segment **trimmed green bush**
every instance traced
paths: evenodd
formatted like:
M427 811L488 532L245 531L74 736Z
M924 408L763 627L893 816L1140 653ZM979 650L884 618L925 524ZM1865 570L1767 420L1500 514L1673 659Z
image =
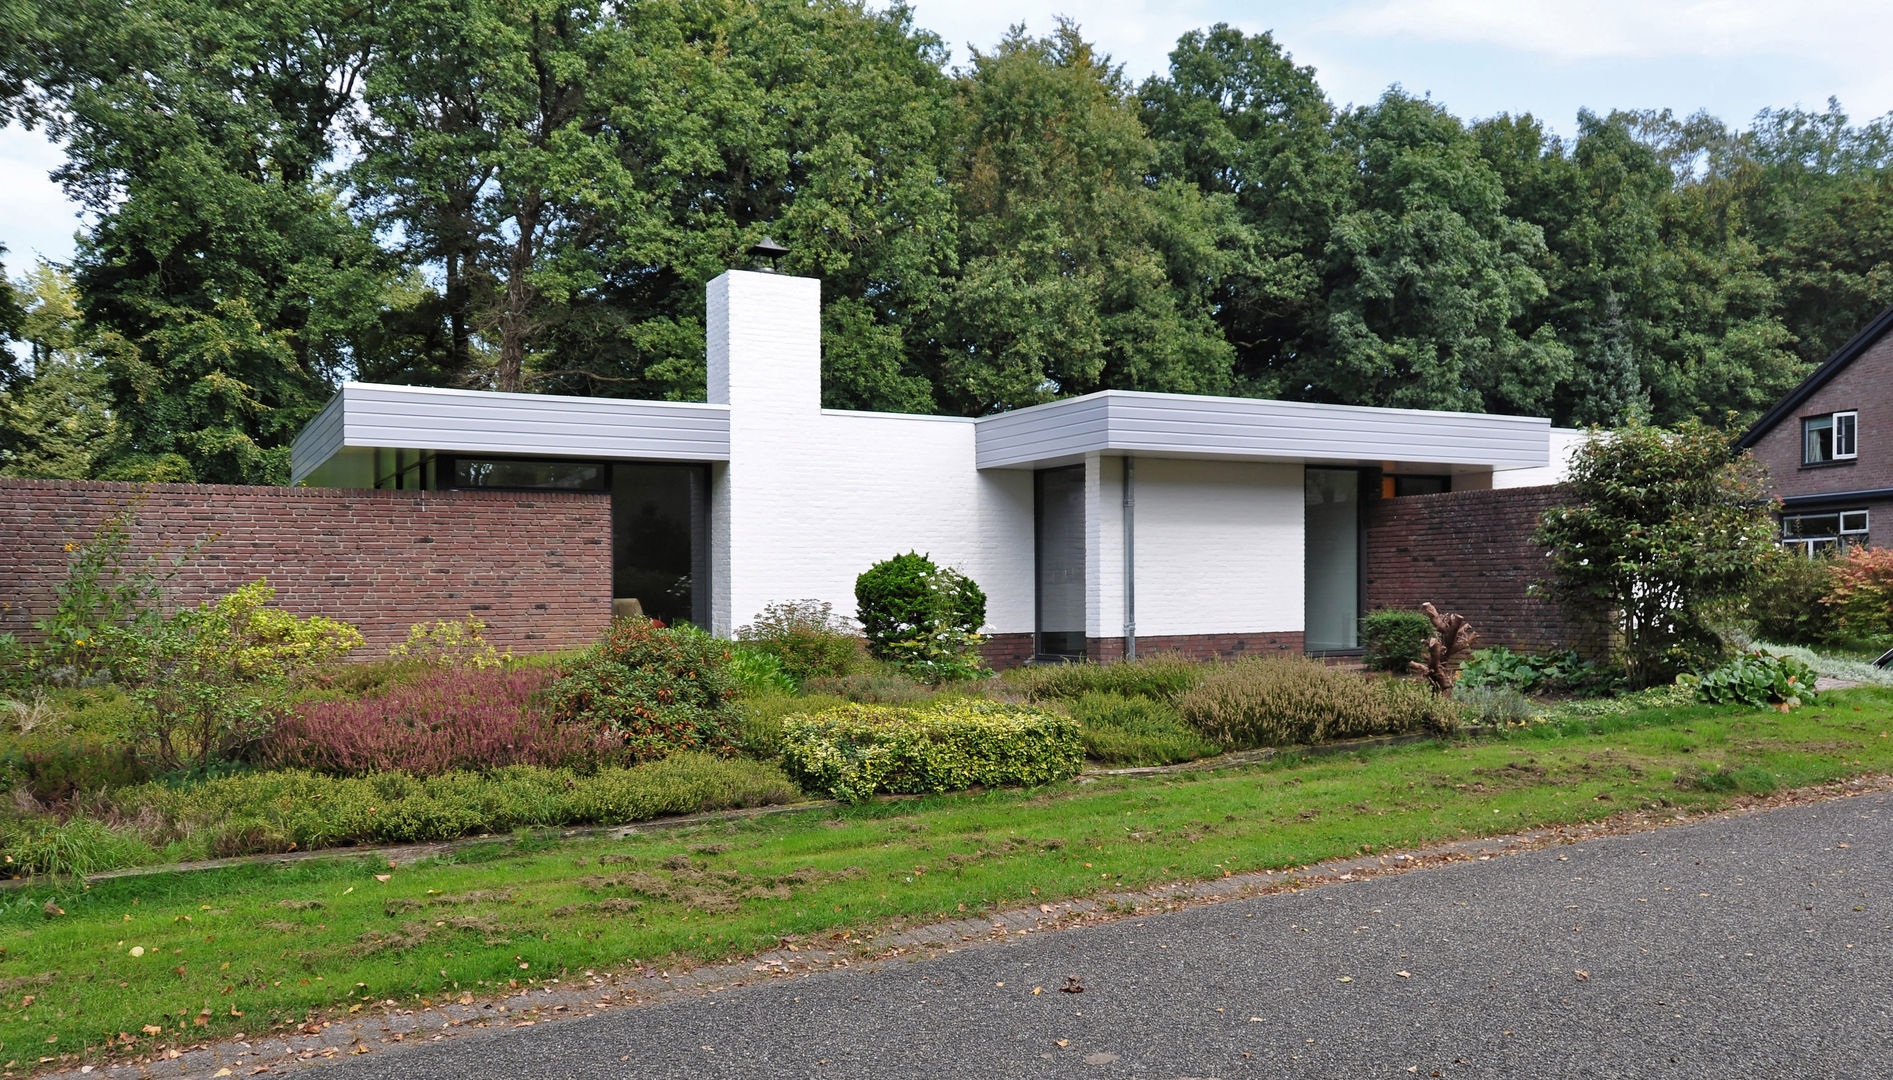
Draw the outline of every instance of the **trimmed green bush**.
M1189 761L1218 754L1222 748L1183 723L1174 705L1146 696L1091 692L1069 703L1070 716L1078 722L1087 758L1104 763L1130 766L1161 765Z
M847 676L862 667L866 659L866 643L825 601L803 600L768 604L754 622L739 629L736 636L749 648L776 657L782 669L797 686L811 679ZM980 609L983 622L983 596Z
M1091 693L1123 694L1172 701L1199 683L1211 666L1174 654L1159 654L1132 660L1104 664L1076 663L1030 665L1006 671L1001 678L1032 701L1075 699Z
M978 632L985 622L986 596L977 584L955 569L938 567L926 556L911 552L877 563L858 576L855 589L858 618L863 626L872 656L896 664L922 680L933 684L971 677L986 669L976 647L983 642Z
M1421 732L1449 732L1457 729L1461 716L1451 701L1414 682L1380 678L1370 679L1302 657L1250 658L1209 670L1201 684L1178 699L1178 707L1184 721L1212 739L1232 747L1281 746L1351 738Z
M615 620L603 640L568 665L564 674L546 693L546 714L557 722L609 728L623 740L627 754L637 760L655 760L677 750L732 750L737 684L729 669L731 645L694 629L671 629L651 619L635 616Z
M811 713L846 705L850 700L837 696L808 694L802 695L772 694L755 697L746 697L739 702L737 744L742 751L762 760L773 761L781 756L783 722L788 716Z
M1409 664L1421 660L1426 641L1436 633L1431 620L1421 612L1396 609L1381 609L1369 613L1362 621L1361 628L1364 651L1363 662L1368 669L1403 674L1409 672Z
M976 786L1037 785L1071 778L1082 768L1084 752L1078 726L1072 719L1033 708L972 699L954 699L916 708L851 705L787 719L783 724L783 767L807 790L855 803L877 793L923 793L962 790Z
M1830 640L1836 631L1837 614L1828 607L1826 598L1834 582L1835 557L1828 555L1810 559L1797 552L1779 550L1764 562L1764 572L1748 593L1746 613L1755 623L1757 636L1766 640L1798 645L1818 645Z

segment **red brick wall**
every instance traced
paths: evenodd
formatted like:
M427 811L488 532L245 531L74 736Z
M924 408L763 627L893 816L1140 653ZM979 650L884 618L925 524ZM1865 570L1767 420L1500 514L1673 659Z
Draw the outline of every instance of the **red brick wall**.
M1162 653L1177 653L1199 660L1303 652L1303 636L1300 632L1138 637L1137 647L1140 657ZM1019 666L1034 658L1034 634L1001 634L990 637L981 651L988 664L998 671ZM1087 638L1087 659L1105 662L1122 659L1124 654L1124 638Z
M368 644L356 655L373 659L404 639L412 623L476 615L487 623L487 640L518 652L564 649L593 641L610 622L610 496L591 493L418 492L190 485L153 485L0 479L0 629L32 639L31 622L49 611L55 587L67 573L66 543L90 539L101 521L129 502L139 502L132 544L141 553L184 550L211 533L216 536L169 582L172 602L186 605L226 594L243 583L267 577L284 609L342 619L359 627Z
M1760 437L1752 448L1755 457L1767 466L1779 494L1786 497L1893 488L1893 332L1876 341L1810 396L1796 411ZM1812 466L1802 465L1801 419L1847 410L1857 410L1857 459ZM1876 546L1893 546L1893 501L1856 500L1833 504L1837 507L1869 509L1870 541Z
M1517 651L1539 652L1570 647L1595 656L1602 641L1585 623L1565 615L1550 602L1527 595L1526 589L1546 574L1546 551L1529 540L1543 512L1558 503L1562 489L1554 485L1383 499L1369 503L1365 546L1367 608L1417 609L1424 601L1465 616L1480 637L1474 647L1504 646Z

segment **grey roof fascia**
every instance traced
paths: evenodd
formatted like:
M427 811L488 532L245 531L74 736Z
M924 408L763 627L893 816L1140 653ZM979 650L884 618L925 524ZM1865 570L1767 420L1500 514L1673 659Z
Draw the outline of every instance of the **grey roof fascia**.
M728 405L347 383L297 440L292 451L292 477L305 477L345 447L377 447L449 452L646 460L728 461L730 450Z
M1823 505L1828 503L1872 501L1883 499L1893 499L1893 488L1878 488L1784 496L1780 500L1784 507L1794 508Z
M1173 457L1320 462L1387 461L1479 466L1501 469L1541 467L1549 463L1549 420L1540 418L1122 391L1108 391L979 418L977 460L979 468L1021 467L1070 460L1088 453L1141 453Z

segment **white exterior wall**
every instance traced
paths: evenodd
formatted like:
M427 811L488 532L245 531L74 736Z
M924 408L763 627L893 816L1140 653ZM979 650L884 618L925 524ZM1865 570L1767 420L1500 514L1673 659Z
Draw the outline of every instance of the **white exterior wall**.
M842 614L852 616L854 577L876 562L913 549L970 574L989 594L988 626L997 634L1032 630L1032 476L1024 471L979 472L975 466L975 423L968 419L831 411L820 409L819 281L734 270L715 279L708 289L708 380L710 401L730 405L731 462L712 473L712 629L729 636L771 602L800 599L828 600Z
M1549 431L1548 465L1541 467L1500 471L1493 473L1492 486L1496 488L1507 488L1535 486L1559 483L1564 480L1576 450L1589 438L1589 432L1584 429L1552 427Z
M1135 582L1136 628L1139 638L1179 635L1302 631L1304 623L1304 468L1298 464L1220 462L1138 457L1135 463ZM1121 523L1122 458L1106 462L1118 498L1109 505L1115 521L1105 574L1117 580L1100 613L1100 636L1121 636L1123 619Z

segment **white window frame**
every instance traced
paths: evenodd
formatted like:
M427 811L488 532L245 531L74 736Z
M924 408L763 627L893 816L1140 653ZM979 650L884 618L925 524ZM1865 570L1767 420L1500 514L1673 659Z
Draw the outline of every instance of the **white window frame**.
M1801 418L1802 465L1820 465L1858 459L1858 410L1844 410L1825 414L1810 415ZM1824 420L1829 434L1828 441L1830 456L1822 458L1810 456L1810 425ZM1842 431L1846 434L1846 451L1842 451Z
M1781 518L1781 543L1783 547L1810 558L1830 549L1842 554L1855 545L1867 545L1871 514L1865 509L1839 511L1813 511L1802 513L1784 513ZM1789 536L1790 522L1814 517L1835 517L1837 529L1832 533L1813 536ZM1857 527L1848 527L1856 521Z

